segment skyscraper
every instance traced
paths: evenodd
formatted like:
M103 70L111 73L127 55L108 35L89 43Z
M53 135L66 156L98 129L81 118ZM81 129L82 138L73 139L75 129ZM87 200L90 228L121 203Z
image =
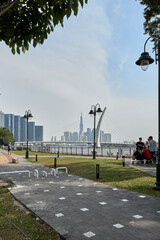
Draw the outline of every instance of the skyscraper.
M27 133L27 120L25 118L21 117L20 118L20 140L21 142L25 142L27 138L27 135L26 137Z
M14 138L16 142L19 142L20 140L20 116L19 115L15 115L14 118ZM12 128L8 129L11 131L10 129Z
M1 110L0 113L0 127L4 127L4 114Z
M31 141L35 141L35 122L28 122L28 140Z
M7 128L10 132L11 130L11 125L10 114L5 114L4 117L4 124L5 128Z
M43 141L43 126L35 126L35 141Z
M82 114L81 112L80 121L80 126L79 135L81 136L83 132L83 121Z

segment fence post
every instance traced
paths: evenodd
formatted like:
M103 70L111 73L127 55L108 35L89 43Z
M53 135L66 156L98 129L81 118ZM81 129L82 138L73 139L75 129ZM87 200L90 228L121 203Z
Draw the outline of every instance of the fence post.
M38 160L38 155L36 153L36 163Z
M96 164L96 179L99 179L99 164Z
M54 168L58 167L57 166L57 160L56 162L57 158L54 158Z
M125 166L125 156L122 156L122 162L124 168Z

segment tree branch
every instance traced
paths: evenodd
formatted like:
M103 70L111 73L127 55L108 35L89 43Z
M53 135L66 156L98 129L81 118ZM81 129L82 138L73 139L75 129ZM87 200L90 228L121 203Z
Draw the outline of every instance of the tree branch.
M14 1L9 5L5 8L3 9L5 10L1 10L0 14L0 18L1 17L5 14L13 7L17 4L19 0L16 0Z

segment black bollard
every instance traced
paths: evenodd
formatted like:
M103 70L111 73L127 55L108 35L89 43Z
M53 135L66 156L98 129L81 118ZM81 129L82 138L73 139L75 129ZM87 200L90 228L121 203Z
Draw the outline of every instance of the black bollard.
M57 166L57 161L56 163L57 158L54 158L54 168L58 167Z
M124 168L125 166L125 156L122 156L122 162Z
M36 163L38 160L38 155L36 153Z
M57 153L57 158L59 158L59 150Z
M96 164L96 179L99 179L99 164Z
M118 153L117 151L116 160L118 160L119 155L119 151Z

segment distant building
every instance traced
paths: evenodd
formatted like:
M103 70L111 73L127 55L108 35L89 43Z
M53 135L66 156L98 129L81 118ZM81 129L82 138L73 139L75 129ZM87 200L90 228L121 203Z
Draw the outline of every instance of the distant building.
M20 140L21 142L25 142L27 138L27 135L26 137L27 133L27 120L25 118L21 117L20 118Z
M31 141L35 141L35 122L28 122L28 140Z
M73 132L72 137L73 142L74 141L78 141L79 139L79 137L78 132Z
M65 132L64 133L64 137L65 141L71 141L71 132L67 131Z
M43 141L43 126L35 126L35 141Z
M82 135L83 133L83 121L82 114L81 112L80 121L80 126L79 135Z
M1 110L0 113L0 127L4 127L4 114Z
M20 116L18 115L14 115L14 138L16 142L20 142ZM10 128L9 130L12 131L10 130L11 128L11 126Z
M11 133L11 125L10 114L4 114L4 127L7 128Z

